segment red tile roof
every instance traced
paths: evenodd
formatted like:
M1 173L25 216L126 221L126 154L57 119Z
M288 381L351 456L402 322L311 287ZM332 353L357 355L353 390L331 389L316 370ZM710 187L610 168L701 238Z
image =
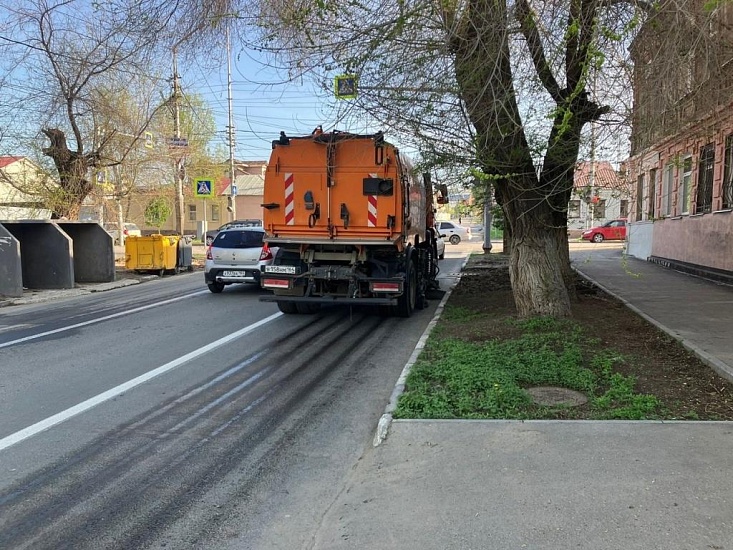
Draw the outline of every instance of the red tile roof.
M4 168L9 165L13 163L22 159L24 158L21 156L0 156L0 168Z
M610 162L606 161L594 161L594 168L595 166L593 185L596 187L614 189L626 188L623 180L613 168ZM590 182L591 162L581 161L576 166L574 178L574 185L576 188L589 186Z

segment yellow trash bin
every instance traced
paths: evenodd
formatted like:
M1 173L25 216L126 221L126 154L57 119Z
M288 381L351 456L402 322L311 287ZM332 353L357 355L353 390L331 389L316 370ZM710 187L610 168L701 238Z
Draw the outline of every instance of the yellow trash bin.
M179 272L178 261L178 236L151 235L149 236L128 236L125 241L125 263L126 269L141 272L156 271L161 277L166 271Z

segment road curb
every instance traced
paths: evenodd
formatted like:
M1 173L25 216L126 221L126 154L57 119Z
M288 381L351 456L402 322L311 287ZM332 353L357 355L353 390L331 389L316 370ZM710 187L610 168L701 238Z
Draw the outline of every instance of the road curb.
M709 366L718 374L727 380L733 383L733 372L730 366L722 361L703 350L694 343L686 339L678 333L667 327L643 312L627 300L615 293L586 274L577 268L574 268L577 273L586 280L596 286L609 295L617 299L632 311L662 331L681 343L687 349L695 355L702 361Z
M438 321L452 292L460 281L463 271L469 260L471 254L467 255L462 264L458 275L453 283L447 290L436 310L434 315L421 336L416 346L401 373L390 397L390 400L378 422L376 432L373 441L373 446L377 447L386 439L393 419L392 414L396 408L398 400L405 388L405 383L412 367L423 350L428 338Z

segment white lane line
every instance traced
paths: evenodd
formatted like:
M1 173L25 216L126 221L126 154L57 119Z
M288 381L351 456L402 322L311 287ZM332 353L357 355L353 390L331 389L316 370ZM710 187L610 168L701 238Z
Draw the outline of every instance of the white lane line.
M208 289L190 294L166 300L152 304L131 309L87 321L41 333L25 337L4 343L0 343L0 349L12 346L21 343L51 335L67 331L123 316L131 314L186 299L192 297L208 293Z
M139 385L171 370L189 361L207 353L260 327L283 315L279 312L239 330L170 362L102 393L19 431L0 439L0 451L67 420L123 393Z

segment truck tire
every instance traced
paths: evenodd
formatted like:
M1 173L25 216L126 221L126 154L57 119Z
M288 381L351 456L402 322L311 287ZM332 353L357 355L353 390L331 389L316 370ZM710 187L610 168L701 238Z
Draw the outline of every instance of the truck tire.
M298 313L303 314L312 314L317 313L320 309L321 304L315 303L308 303L298 302L300 303L295 303L296 307Z
M285 314L294 314L298 313L298 311L295 303L291 302L282 302L278 301L277 304L280 311Z
M417 276L417 270L411 258L406 264L405 282L403 294L398 299L398 303L396 307L396 312L399 317L407 318L411 316L416 306L418 285Z

